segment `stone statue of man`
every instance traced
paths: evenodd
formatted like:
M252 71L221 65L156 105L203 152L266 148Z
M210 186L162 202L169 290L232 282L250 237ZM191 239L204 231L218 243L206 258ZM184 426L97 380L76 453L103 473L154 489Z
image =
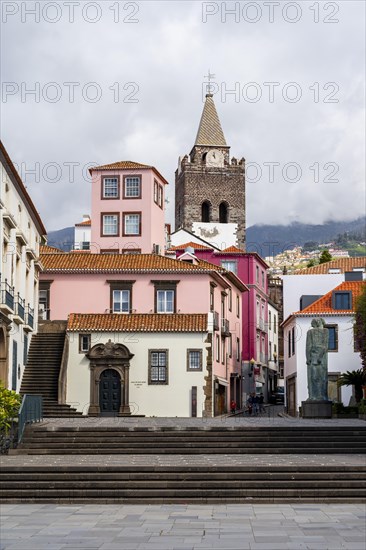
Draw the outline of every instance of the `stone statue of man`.
M328 331L325 327L325 323L323 319L313 319L311 323L312 328L308 330L306 341L306 360L307 368L308 390L308 401L317 400L328 401Z

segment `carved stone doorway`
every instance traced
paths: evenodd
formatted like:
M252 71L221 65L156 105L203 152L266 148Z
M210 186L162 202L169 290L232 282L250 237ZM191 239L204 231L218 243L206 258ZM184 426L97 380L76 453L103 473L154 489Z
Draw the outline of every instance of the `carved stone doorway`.
M129 373L130 361L134 355L130 353L127 347L121 344L114 343L110 340L105 344L98 344L92 347L87 356L90 362L90 404L88 414L91 416L110 415L130 415L129 394Z

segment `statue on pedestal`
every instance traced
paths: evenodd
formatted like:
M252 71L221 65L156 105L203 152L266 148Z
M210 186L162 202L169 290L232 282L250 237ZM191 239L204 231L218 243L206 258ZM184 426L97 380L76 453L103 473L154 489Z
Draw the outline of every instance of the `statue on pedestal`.
M312 328L308 330L306 341L306 359L307 369L308 391L308 397L307 401L328 401L328 331L325 327L325 323L323 319L313 319L311 323Z

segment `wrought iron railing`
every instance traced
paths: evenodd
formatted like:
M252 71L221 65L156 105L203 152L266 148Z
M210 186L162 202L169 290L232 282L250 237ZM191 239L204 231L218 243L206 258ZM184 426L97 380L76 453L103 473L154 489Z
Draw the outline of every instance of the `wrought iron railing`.
M6 278L5 281L1 283L1 303L5 305L11 309L12 311L14 308L14 288L12 287L8 284Z
M20 297L19 292L15 300L15 314L19 317L24 321L25 317L25 300Z
M26 424L28 424L41 421L43 418L43 399L41 395L36 395L24 394L22 402L18 415L18 443L20 443L22 439L24 432Z
M26 312L25 321L28 326L32 328L34 327L34 309L32 308L28 305L26 309Z

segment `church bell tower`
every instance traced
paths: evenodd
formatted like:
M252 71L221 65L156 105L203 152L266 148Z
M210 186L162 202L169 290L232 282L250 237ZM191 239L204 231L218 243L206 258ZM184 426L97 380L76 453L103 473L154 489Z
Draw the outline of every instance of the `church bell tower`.
M203 110L195 142L190 154L179 159L178 168L175 175L175 229L186 229L221 249L234 245L240 248L245 249L245 159L238 160L234 157L230 159L230 148L227 144L216 109L212 94L207 92Z

